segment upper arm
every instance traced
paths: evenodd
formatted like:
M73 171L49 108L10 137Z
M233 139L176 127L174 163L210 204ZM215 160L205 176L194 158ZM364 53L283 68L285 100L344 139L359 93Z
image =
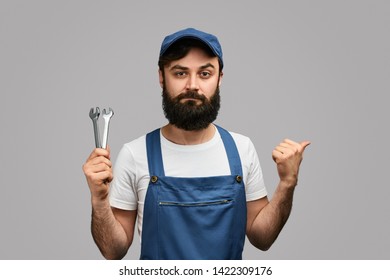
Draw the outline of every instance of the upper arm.
M134 235L135 224L137 215L137 210L124 210L117 208L112 207L112 210L114 215L116 219L122 226L122 227L126 234L127 240L127 245L129 248L132 243Z
M246 233L250 235L251 225L252 227L253 222L262 209L269 203L267 196L264 197L253 201L248 201L247 204L247 222Z

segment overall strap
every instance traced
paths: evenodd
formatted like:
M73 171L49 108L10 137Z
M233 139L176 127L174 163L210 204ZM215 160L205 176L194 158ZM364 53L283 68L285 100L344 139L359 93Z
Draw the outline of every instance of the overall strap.
M228 159L230 167L231 174L234 175L238 175L242 176L242 167L240 157L235 143L233 138L229 132L221 127L216 125L217 128L220 134L224 144Z
M146 141L147 153L149 172L150 175L161 176L165 176L164 171L162 156L160 138L160 129L156 129L146 135Z

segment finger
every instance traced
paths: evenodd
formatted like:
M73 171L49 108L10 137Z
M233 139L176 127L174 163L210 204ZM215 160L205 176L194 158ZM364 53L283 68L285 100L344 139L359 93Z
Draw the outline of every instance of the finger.
M91 160L87 162L83 165L83 170L86 175L88 174L97 172L108 169L112 169L112 166L110 161L103 157L101 158L103 159L96 158Z
M299 152L301 152L302 153L308 145L312 144L311 143L310 141L305 141L298 143L289 139L285 139L284 141L289 144L297 148Z
M112 173L112 169L104 165L98 166L100 165L95 165L97 166L91 166L84 169L84 173L86 177L89 181L96 181L100 176L106 172Z
M300 144L292 140L288 139L284 139L284 143L288 144L289 146L293 148L297 151L299 151L301 148Z
M273 151L274 152L278 153L276 154L279 155L286 155L291 154L291 148L289 148L283 147L279 145L280 146L276 146Z
M294 145L295 146L300 144L290 139L286 138L286 140L285 138L283 142L287 143L291 145Z
M94 182L101 183L111 182L113 178L113 176L112 172L108 171L103 171L105 172L100 172L95 174L94 178Z
M275 162L280 155L280 152L279 152L275 150L273 150L272 153L272 157Z
M94 158L99 156L103 156L109 159L110 158L110 154L109 150L104 149L100 148L95 148L92 152L87 160L87 161Z
M109 149L97 148L94 150L97 156L103 156L109 159L110 159L110 151Z
M284 155L279 151L275 150L273 150L272 155L273 160L277 163L280 163L278 162L282 161Z
M285 148L290 148L291 146L292 145L285 142L282 142L278 145Z
M109 170L113 169L112 168L104 163L98 163L100 164L91 165L88 170L89 171L93 173L97 173Z
M300 147L298 143L296 143L296 145L288 143L282 142L284 143L280 143L279 146L281 148L279 148L283 153L284 154L295 154L299 152L300 151Z
M302 151L304 151L306 147L310 145L312 143L309 141L304 141L300 143L301 147L302 147Z
M88 161L87 164L90 165L94 165L98 164L103 163L110 167L112 167L112 162L107 158L103 156L99 156L94 158L93 158Z
M113 173L111 172L110 171L107 175L106 182L110 183L113 179Z
M289 147L284 147L280 145L276 147L275 146L275 150L280 153L282 154L286 154L289 153L290 149Z
M96 176L100 176L98 175L105 172L109 172L112 173L112 168L108 166L104 163L100 163L100 164L84 166L84 173L86 177L94 179Z

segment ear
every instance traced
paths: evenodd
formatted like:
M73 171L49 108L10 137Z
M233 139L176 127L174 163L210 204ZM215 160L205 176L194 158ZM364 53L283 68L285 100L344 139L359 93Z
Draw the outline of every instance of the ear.
M223 72L221 70L219 78L219 82L218 86L221 86L223 76Z
M158 70L159 75L159 79L160 87L163 88L164 76L161 70Z

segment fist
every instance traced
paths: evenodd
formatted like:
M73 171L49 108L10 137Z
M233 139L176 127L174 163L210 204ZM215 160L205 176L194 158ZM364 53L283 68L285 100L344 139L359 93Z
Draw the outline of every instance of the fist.
M109 184L113 178L112 168L112 164L110 160L110 152L109 148L107 149L96 148L90 155L86 162L83 166L83 171L86 177L87 181L89 187L91 192L92 198L104 199L108 196L109 188Z
M273 159L277 165L278 174L280 178L281 182L287 183L287 185L292 186L296 186L298 179L299 168L303 157L303 153L305 149L310 143L309 141L305 141L298 143L288 139L286 139L274 148L272 155Z

